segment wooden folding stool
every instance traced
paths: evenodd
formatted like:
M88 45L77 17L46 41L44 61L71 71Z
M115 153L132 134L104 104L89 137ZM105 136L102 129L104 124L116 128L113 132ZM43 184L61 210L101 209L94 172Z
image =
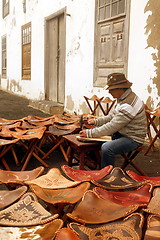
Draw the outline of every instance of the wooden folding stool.
M121 155L124 159L124 161L121 167L123 170L129 165L129 164L133 167L142 175L146 175L146 173L137 166L134 162L136 156L141 152L144 147L145 146L141 146L139 147L134 150L130 152L125 154L121 154Z
M19 165L18 159L15 152L14 148L13 148L15 144L20 140L18 139L10 139L12 140L6 139L0 139L0 157L1 161L4 166L6 170L11 170L10 167L6 161L4 157L8 152L10 150L11 150L15 161L16 165Z
M95 95L94 95L90 98L89 98L85 96L84 97L90 110L92 115L96 115L96 111L98 107L99 105L100 107L99 102L100 101L104 98L103 97L99 98ZM93 103L93 107L90 102L91 100Z
M159 139L160 137L160 108L155 109L154 111L150 111L149 109L146 110L146 114L148 121L147 119L148 123L148 134L150 141L150 143L145 153L146 156L150 150L151 149L153 148L154 144L158 137ZM155 132L155 136L153 137L151 136L151 132L150 127L152 126ZM154 123L155 119L159 120L158 121L158 125L156 127L155 121Z
M108 115L108 114L112 108L114 104L116 101L117 100L112 100L108 97L105 97L107 98L100 100L101 99L97 99L98 105L103 113L104 115ZM105 107L103 106L105 103Z

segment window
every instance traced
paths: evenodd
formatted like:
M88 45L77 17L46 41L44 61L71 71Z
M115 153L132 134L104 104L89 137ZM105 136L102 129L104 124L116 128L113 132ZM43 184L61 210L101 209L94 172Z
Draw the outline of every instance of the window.
M3 5L2 9L3 13L2 14L4 19L9 13L9 0L3 0Z
M96 0L96 8L95 37L95 64L94 85L102 87L106 84L106 76L112 72L126 72L127 63L128 35L128 7L131 0Z
M99 0L98 11L98 20L101 21L99 20L103 20L113 17L118 16L120 14L124 14L125 12L125 0Z
M30 80L31 78L31 23L29 23L23 26L22 27L22 79L26 80Z
M2 39L2 78L6 78L7 64L7 56L6 41L6 36L3 36Z

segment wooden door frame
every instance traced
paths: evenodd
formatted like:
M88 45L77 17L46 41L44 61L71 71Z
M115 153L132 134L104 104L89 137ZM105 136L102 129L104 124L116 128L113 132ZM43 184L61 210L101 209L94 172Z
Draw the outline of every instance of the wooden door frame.
M66 17L67 15L66 11L66 7L48 16L44 19L44 88L45 96L45 100L49 100L48 97L49 93L48 92L49 85L48 76L49 73L48 68L48 61L49 49L47 41L48 33L48 31L49 21L54 18L58 17L63 14L64 14L64 37L65 35L64 43L66 42ZM66 52L66 44L64 44L64 51ZM65 64L64 65L64 80L65 78ZM64 53L64 59L66 55ZM65 58L64 61L65 62Z

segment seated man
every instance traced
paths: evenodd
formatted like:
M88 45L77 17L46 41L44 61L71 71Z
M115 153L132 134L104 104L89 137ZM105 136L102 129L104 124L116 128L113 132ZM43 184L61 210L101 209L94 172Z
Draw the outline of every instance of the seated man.
M131 89L132 83L127 80L124 74L120 73L113 73L108 76L107 88L112 96L117 99L116 103L113 110L106 116L101 117L96 119L89 119L87 123L92 124L96 125L93 128L80 131L80 137L99 137L107 135L112 135L112 141L106 142L102 144L101 149L101 166L102 168L108 165L114 165L115 159L115 155L120 154L126 153L134 150L138 147L142 145L144 142L147 131L147 126L145 110L143 102L140 99Z

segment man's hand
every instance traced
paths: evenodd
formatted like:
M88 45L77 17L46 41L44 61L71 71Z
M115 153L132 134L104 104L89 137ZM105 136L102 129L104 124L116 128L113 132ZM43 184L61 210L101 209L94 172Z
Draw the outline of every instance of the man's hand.
M90 118L89 120L88 118L88 124L93 125L95 124L95 122L94 118Z
M83 130L79 132L81 138L82 137L87 137L86 132L86 130Z

